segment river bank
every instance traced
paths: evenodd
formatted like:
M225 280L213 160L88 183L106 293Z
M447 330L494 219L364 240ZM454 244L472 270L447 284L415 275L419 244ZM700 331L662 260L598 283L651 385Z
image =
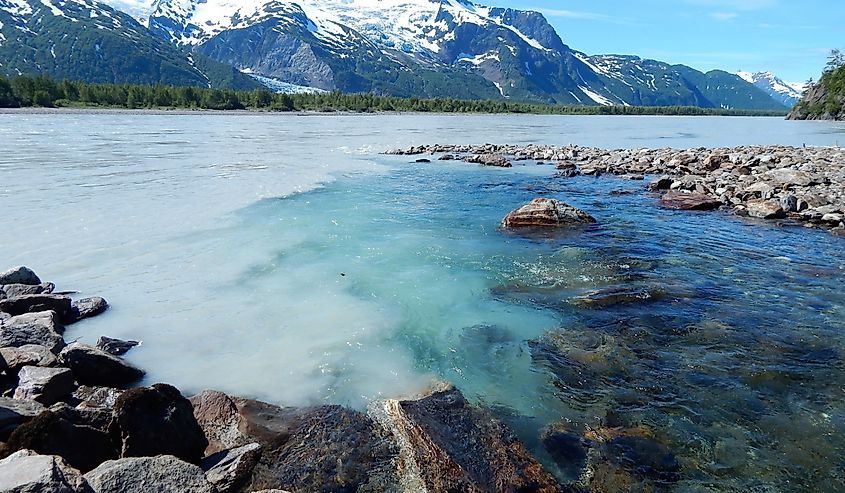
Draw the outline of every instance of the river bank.
M615 175L640 180L651 177L647 187L658 194L662 205L669 208L688 210L711 210L723 208L739 215L768 220L791 220L809 227L822 227L839 235L845 232L845 149L838 147L741 146L733 147L678 149L605 149L572 145L561 147L542 145L445 145L433 144L389 151L385 154L414 156L427 155L442 161L460 160L481 165L507 167L528 162L553 165L559 170L558 177ZM431 161L424 157L419 162Z

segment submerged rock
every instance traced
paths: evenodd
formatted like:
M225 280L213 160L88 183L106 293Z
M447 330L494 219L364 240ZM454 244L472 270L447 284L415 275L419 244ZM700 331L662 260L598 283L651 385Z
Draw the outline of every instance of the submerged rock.
M521 228L525 227L542 228L551 228L582 224L589 224L597 222L594 218L585 212L555 199L537 198L510 213L502 220L502 228Z
M41 281L37 275L30 269L23 266L19 266L0 273L0 285L16 284L35 285L41 284Z
M84 476L94 493L140 493L144 492L167 493L217 493L213 485L207 481L203 472L198 466L184 462L173 456L163 455L155 457L124 458L105 462Z
M699 193L667 192L661 198L661 205L668 208L680 210L699 210L704 211L716 209L722 205L721 201L707 195Z
M81 493L87 491L86 484L80 472L67 465L61 457L50 455L41 455L29 450L21 450L0 461L0 491L12 493Z
M116 357L99 349L76 342L63 349L59 355L60 360L71 368L77 381L82 384L95 386L99 385L121 387L135 382L141 379L144 375L143 371L128 364Z
M139 388L128 390L117 398L114 408L114 418L112 426L120 441L121 453L123 457L138 456L171 455L192 463L200 463L208 443L194 416L192 404L173 386L162 384L156 384L149 388Z
M101 336L96 343L96 347L108 353L116 356L120 356L126 353L134 347L141 343L137 341L126 341L105 336Z
M0 347L21 347L29 345L38 345L46 347L52 352L57 353L65 346L64 340L60 334L63 330L62 326L57 323L57 317L54 311L35 312L11 317L4 320L0 318Z

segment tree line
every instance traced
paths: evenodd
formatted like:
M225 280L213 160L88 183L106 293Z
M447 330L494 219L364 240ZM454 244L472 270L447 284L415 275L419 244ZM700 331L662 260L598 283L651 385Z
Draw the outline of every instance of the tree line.
M525 103L500 100L465 100L446 98L429 99L392 97L358 93L354 94L337 92L298 94L281 94L262 89L246 91L156 85L102 84L66 80L58 82L43 76L24 76L9 79L0 77L0 107L8 108L27 107L94 107L140 109L174 108L179 109L293 111L394 112L481 113L511 113L573 115L713 115L736 116L783 116L786 112L676 106L646 107L640 106L598 106Z

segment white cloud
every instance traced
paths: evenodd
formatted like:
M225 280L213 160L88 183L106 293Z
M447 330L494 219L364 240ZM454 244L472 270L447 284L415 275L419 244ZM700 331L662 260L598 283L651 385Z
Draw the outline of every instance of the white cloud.
M612 20L609 16L602 14L590 12L576 11L561 9L553 9L537 7L529 7L530 10L540 12L549 17L553 17L577 19L598 20Z
M727 21L735 19L739 15L734 12L713 12L709 16L719 21Z

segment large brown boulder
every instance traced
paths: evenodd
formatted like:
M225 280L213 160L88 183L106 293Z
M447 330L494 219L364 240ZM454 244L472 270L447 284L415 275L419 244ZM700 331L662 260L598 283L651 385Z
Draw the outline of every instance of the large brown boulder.
M585 212L558 200L545 198L536 198L529 203L509 213L502 221L502 228L554 228L575 225L596 223L595 219Z
M192 404L174 387L164 384L156 384L149 388L130 389L119 396L114 404L112 429L120 439L121 457L165 455L171 455L188 462L198 464L203 457L208 443L194 416Z
M701 193L692 193L676 192L672 191L664 194L661 199L661 205L670 209L685 210L696 210L705 211L717 209L723 205L720 200Z

